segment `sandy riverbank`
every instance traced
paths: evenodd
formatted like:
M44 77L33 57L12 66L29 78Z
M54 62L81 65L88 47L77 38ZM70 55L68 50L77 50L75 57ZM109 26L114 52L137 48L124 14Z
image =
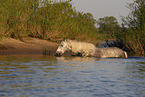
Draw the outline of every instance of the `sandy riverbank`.
M59 45L60 44L52 42L45 40L43 40L35 38L27 37L28 38L23 38L23 41L17 40L18 39L8 38L2 38L0 41L0 55L26 55L33 54L48 55L54 55L56 50Z

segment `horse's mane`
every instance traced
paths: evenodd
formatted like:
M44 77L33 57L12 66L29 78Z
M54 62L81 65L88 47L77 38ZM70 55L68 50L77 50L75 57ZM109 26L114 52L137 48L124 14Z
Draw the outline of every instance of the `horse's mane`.
M88 43L88 42L81 41L68 39L65 39L64 42L66 41L67 42L77 42ZM89 42L89 44L90 44L90 43Z

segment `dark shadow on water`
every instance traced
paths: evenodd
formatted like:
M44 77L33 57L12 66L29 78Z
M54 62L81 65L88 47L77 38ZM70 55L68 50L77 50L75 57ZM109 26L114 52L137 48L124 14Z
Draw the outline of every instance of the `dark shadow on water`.
M128 56L128 59L145 59L145 57L135 56Z

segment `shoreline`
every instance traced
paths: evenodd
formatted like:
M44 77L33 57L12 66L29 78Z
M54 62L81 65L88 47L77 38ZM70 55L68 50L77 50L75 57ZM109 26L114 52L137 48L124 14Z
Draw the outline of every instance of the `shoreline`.
M17 40L18 39L8 38L2 38L0 41L0 55L54 55L57 48L58 48L59 44L54 42L46 41L48 40L43 40L36 38L26 37L28 38L23 38L23 41Z
M27 37L22 39L24 41L21 41L17 39L3 37L3 38L0 39L0 55L12 56L15 55L22 55L37 56L46 55L50 56L54 56L57 49L59 45L59 43L53 42L47 40L43 40L38 38ZM145 57L145 55L131 54L127 54L130 56L136 56ZM64 55L70 55L72 54L70 51L69 53L65 53Z

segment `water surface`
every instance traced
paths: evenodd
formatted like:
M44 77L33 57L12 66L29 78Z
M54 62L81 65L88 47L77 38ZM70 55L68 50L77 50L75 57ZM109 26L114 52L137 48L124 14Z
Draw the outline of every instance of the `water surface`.
M145 96L145 57L129 57L128 59L118 58L98 58L78 57L66 56L64 57L46 56L0 56L0 97L141 97Z

